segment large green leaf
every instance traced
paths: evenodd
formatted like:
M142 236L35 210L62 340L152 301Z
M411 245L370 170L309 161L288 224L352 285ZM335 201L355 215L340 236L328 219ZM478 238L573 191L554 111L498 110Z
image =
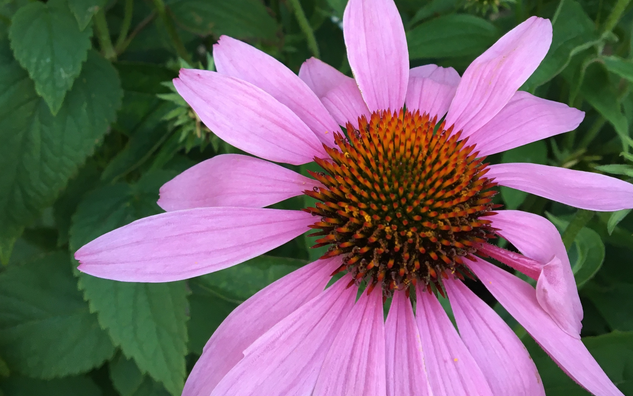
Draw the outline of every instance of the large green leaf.
M90 39L92 29L80 30L76 21L64 0L52 0L47 3L33 2L19 10L13 17L9 34L11 45L16 58L27 71L35 83L35 88L38 94L43 97L53 114L57 114L67 93L71 88L76 78L80 75L82 64L87 58L88 50L91 46Z
M536 142L519 147L503 152L502 157L502 163L508 163L515 162L524 163L522 162L541 164L545 164L547 160L547 146L545 142L541 140ZM517 209L524 202L528 195L528 193L522 191L501 186L500 189L503 200L507 209Z
M617 283L606 286L600 285L596 282L592 282L583 289L583 295L589 298L612 329L624 331L633 331L633 317L631 314L633 311L633 279L630 283Z
M595 337L585 337L582 341L609 377L625 395L633 394L633 356L633 332L615 332ZM524 342L539 371L547 395L584 396L591 395L578 385L563 372L542 350L532 339L526 338Z
M607 56L602 59L605 64L606 68L611 72L629 81L629 82L633 82L633 63L631 60L627 60L614 56Z
M152 378L163 383L166 389L173 395L179 395L184 384L187 335L187 292L184 282L162 283L158 284L117 282L80 274L80 286L93 311L97 312L99 323L107 330L115 344L120 347L126 356L133 359L141 370L148 373ZM102 187L85 196L73 217L70 234L70 246L74 252L84 244L105 233L139 218L157 213L159 209L155 203L159 186L173 176L171 172L147 174L136 185L118 184Z
M114 388L118 391L121 396L168 396L169 394L162 386L141 372L133 360L127 359L120 355L110 363L110 375Z
M111 65L94 52L90 53L81 74L57 115L53 117L44 101L38 97L28 76L13 58L8 47L0 45L0 144L0 193L0 243L3 247L2 260L7 261L12 241L19 236L23 228L37 217L43 208L50 206L71 177L103 138L115 116L122 94L118 77Z
M32 378L20 377L13 377L2 382L0 388L4 391L6 396L79 396L101 396L102 392L90 378L86 377L69 377L47 381L37 380Z
M95 14L106 5L107 1L105 0L68 0L68 5L76 19L80 29L83 30L87 27L91 20L94 14Z
M585 12L580 4L572 0L561 0L559 8L556 13L553 23L553 34L552 43L546 56L535 72L524 85L532 89L543 84L550 80L564 70L574 55L586 49L599 42L600 39L593 22Z
M0 274L0 353L12 369L29 376L46 379L85 372L100 365L114 354L114 348L106 332L100 328L96 315L89 312L89 308L77 288L77 281L72 275L67 253L56 253L23 265L10 267L6 272Z
M198 34L213 34L217 36L224 34L239 38L250 38L274 41L276 37L277 25L275 19L271 17L263 3L258 0L173 0L166 2L174 16L181 26Z
M423 58L440 58L457 57L480 54L493 44L498 37L497 28L487 20L472 15L452 14L422 23L406 34L407 38L410 58L414 59Z
M260 290L282 277L307 263L306 260L270 256L264 255L227 269L193 279L190 282L192 293L189 299L191 307L191 320L189 324L190 343L189 348L192 352L201 353L204 345L213 332L233 309Z

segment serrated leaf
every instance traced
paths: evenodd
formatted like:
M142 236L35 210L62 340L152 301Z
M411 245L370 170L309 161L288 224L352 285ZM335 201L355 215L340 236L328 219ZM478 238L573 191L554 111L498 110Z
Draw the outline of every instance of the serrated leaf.
M169 394L163 387L141 372L133 361L125 358L119 354L119 357L110 363L110 375L114 388L119 392L121 396L168 396Z
M547 160L547 146L545 142L541 140L503 152L502 155L502 163L508 163L517 162L521 163L525 162L528 163L545 164ZM502 186L501 185L500 191L506 207L508 209L518 209L528 196L528 193L518 190Z
M450 14L422 23L407 33L407 39L410 59L429 58L445 58L478 55L494 43L498 36L496 27L486 20L472 15L460 14Z
M91 45L90 40L92 29L80 30L76 21L64 0L52 0L47 3L33 2L22 8L13 16L9 34L13 51L17 60L28 71L31 78L35 83L35 90L42 97L48 105L52 114L57 114L61 107L67 93L71 88L76 78L80 75L82 64L87 58L88 50Z
M0 387L5 393L6 396L40 396L44 395L49 396L101 396L102 392L90 378L86 377L69 377L47 381L44 381L31 378L21 377L14 377L3 381Z
M94 14L95 14L106 5L106 0L68 0L68 5L76 19L80 29L83 31L87 27L91 20Z
M277 23L271 16L262 2L258 0L234 0L230 1L220 0L171 0L166 3L174 16L181 26L195 33L204 35L213 34L217 36L224 34L238 38L247 38L260 39L272 41L276 40Z
M573 243L568 252L571 265L578 288L580 288L588 281L594 277L601 267L604 261L605 255L605 246L597 232L587 227L583 227L578 233ZM547 213L548 219L556 226L561 233L567 228L569 222Z
M101 329L94 314L90 313L88 305L77 288L77 283L68 264L69 258L68 253L55 253L24 265L11 267L0 275L0 352L11 368L25 375L37 378L47 379L85 372L100 365L114 354L114 348L106 332Z
M115 118L116 111L121 102L122 93L116 71L95 52L91 52L80 75L57 116L53 116L42 99L38 98L27 74L13 58L7 44L0 46L0 139L3 143L0 147L0 191L4 191L0 196L0 243L4 254L11 244L6 242L19 236L24 226L36 219L43 208L51 206L57 196L106 133L109 125Z
M633 366L633 332L619 332L618 331L594 337L585 337L581 339L587 348L617 387L626 395L633 394L633 370L629 369ZM545 388L546 395L585 396L591 395L578 385L561 370L532 339L526 337L523 341L537 367Z
M179 395L184 385L187 335L186 323L187 317L187 304L185 282L154 284L116 282L80 274L80 286L93 311L97 313L100 324L107 329L115 345L119 346L126 356L134 359L139 368L157 381L161 381L172 395ZM158 172L144 176L136 185L118 184L102 187L85 196L73 217L70 236L70 245L72 252L96 237L139 218L157 213L159 209L155 203L159 186L175 175L171 173Z

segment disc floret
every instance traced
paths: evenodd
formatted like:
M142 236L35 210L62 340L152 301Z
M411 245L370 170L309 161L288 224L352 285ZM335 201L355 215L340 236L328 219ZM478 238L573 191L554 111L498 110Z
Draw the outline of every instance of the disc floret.
M310 227L319 231L312 235L322 236L314 247L330 246L323 258L344 255L343 265L338 269L350 271L357 281L366 281L371 287L381 283L385 292L421 282L429 286L434 283L441 292L440 277L455 274L460 277L464 270L462 258L476 252L476 246L492 236L491 222L483 217L492 213L493 182L485 176L487 169L483 158L479 158L474 145L467 145L468 139L460 139L461 134L425 114L401 110L397 112L384 111L374 112L369 120L363 116L359 120L358 129L348 122L346 135L335 133L336 148L324 147L331 158L314 158L325 172L310 172L323 186L304 193L318 200L315 207L304 209L321 219Z

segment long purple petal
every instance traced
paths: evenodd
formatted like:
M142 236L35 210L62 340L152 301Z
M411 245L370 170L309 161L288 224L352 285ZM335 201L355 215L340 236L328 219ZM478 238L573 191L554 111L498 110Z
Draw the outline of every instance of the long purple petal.
M343 18L344 37L350 65L363 97L370 111L386 110L397 111L404 105L408 80L409 64L408 51L404 27L399 13L393 0L350 0L346 7Z
M285 243L308 230L307 226L315 221L311 214L299 211L252 208L202 208L170 212L141 219L101 236L81 248L75 253L75 257L81 264L78 269L93 276L115 280L137 282L163 282L180 280L209 273L235 265L262 254Z
M331 273L341 264L341 259L337 257L332 259L318 260L299 269L278 280L260 291L235 309L222 323L215 331L205 347L202 355L197 362L188 378L182 396L208 396L220 381L243 357L243 351L267 331L290 314L323 291L331 277Z
M425 65L410 70L406 99L407 108L412 111L417 109L422 113L428 113L432 117L436 116L440 118L446 114L455 94L458 85L460 81L460 75L452 68L445 68L434 65Z
M484 302L459 280L448 279L444 282L459 331L461 337L486 377L495 396L545 396L545 391L536 367L524 346L509 326Z
M320 141L305 123L292 111L269 94L247 82L214 72L190 69L181 69L179 78L173 81L178 92L195 111L203 122L218 136L228 143L246 152L271 161L301 165L312 161L315 156L326 157L327 155Z

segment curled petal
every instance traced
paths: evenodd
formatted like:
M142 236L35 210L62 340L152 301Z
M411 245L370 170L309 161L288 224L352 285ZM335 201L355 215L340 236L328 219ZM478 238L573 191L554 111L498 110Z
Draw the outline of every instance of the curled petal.
M507 272L485 261L479 259L473 262L467 261L470 268L498 301L525 329L535 340L570 377L594 395L605 396L623 396L591 355L581 340L566 333L558 325L542 308L537 300L535 290L527 283Z
M313 215L300 211L252 208L198 208L188 210L169 212L141 219L106 234L85 245L75 253L75 257L81 264L77 269L94 276L114 280L136 282L165 282L185 279L217 271L256 257L285 243L308 230L308 225L314 222Z
M408 80L409 64L407 43L403 24L399 13L393 0L350 0L346 7L343 18L344 37L350 65L363 97L370 111L388 110L394 111L400 109L404 105Z
M315 156L326 157L327 155L320 141L303 121L287 107L259 88L247 82L217 73L203 70L181 69L179 78L173 81L178 92L212 131L226 142L248 153L273 161L301 165L312 161Z
M297 309L323 291L331 277L331 273L341 264L341 259L337 257L332 259L318 260L295 271L278 280L260 291L235 309L214 332L188 378L182 396L208 396L220 381L243 357L243 351L262 335Z
M234 154L227 154L213 157L194 166L185 171L161 187L158 205L166 211L170 211L206 207L219 207L223 206L244 207L264 207L302 194L304 190L310 190L315 186L321 185L318 181L308 178L281 166L249 156Z
M521 252L526 256L540 262L542 266L538 275L536 296L545 311L549 313L562 329L572 336L578 338L582 327L583 311L573 273L566 250L559 233L554 225L546 219L537 215L520 211L508 210L498 212L492 219L494 227L500 229L499 233L510 242ZM509 265L505 260L501 257L501 261Z

